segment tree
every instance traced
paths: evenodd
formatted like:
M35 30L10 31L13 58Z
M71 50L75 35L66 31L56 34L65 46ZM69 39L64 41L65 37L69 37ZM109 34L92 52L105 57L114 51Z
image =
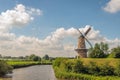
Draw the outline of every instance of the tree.
M107 43L105 43L101 42L100 45L101 50L106 54L108 54L108 51L109 47Z
M33 56L33 61L41 61L41 58L39 56L35 56L34 58Z
M29 60L29 56L25 56L25 59L28 60Z
M106 57L105 51L106 53L108 49L108 45L103 43L98 44L97 42L94 47L95 48L90 48L88 52L89 53L89 57L94 58L102 58Z
M49 56L46 54L46 55L42 57L44 58L42 59L49 60Z
M111 54L110 55L114 58L120 58L120 46L117 47L112 49Z
M24 57L23 56L19 56L18 59L24 59Z
M35 56L35 54L31 54L29 57L30 61L31 59L32 61Z
M30 60L35 61L40 61L42 59L40 57L35 55L36 54L31 54L29 57Z

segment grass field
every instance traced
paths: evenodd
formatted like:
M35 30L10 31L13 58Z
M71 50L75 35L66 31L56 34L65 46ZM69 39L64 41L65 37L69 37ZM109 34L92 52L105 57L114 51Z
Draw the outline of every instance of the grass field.
M48 60L37 61L33 61L19 60L7 60L7 63L12 66L13 66L13 68L28 67L26 66L37 65L48 65L53 63Z
M53 65L56 64L58 65L59 62L59 67L55 66L53 66L55 73L56 77L61 80L120 80L120 77L118 76L113 76L115 75L109 76L98 76L94 75L90 74L92 75L88 74L80 73L76 73L72 71L68 72L63 69L63 68L64 62L66 65L66 62L71 62L72 64L69 64L73 66L74 66L73 63L74 64L76 60L80 60L79 59L65 59L63 58L64 59L60 59L56 62L58 63L53 63ZM80 59L83 63L84 66L89 67L87 65L91 64L89 63L91 62L95 62L96 65L101 66L105 64L109 65L107 66L112 66L115 70L116 68L116 66L119 62L120 64L120 59L110 58L82 58ZM72 69L71 66L70 67L69 65L69 70L70 69ZM64 66L66 69L68 66Z
M12 68L17 68L30 66L33 65L38 65L42 63L35 61L27 61L15 60L8 60L7 63L12 66L14 67Z
M80 60L82 61L84 65L86 65L90 63L90 62L94 62L98 64L96 65L102 65L106 63L107 63L112 66L114 67L116 64L116 63L120 62L120 59L114 58L81 58ZM68 59L72 62L73 62L77 59Z
M102 65L107 63L112 66L115 67L116 63L118 63L120 60L120 59L112 58L84 58L80 59L82 60L84 65L86 65L90 63L90 62L94 62L98 64L96 65Z

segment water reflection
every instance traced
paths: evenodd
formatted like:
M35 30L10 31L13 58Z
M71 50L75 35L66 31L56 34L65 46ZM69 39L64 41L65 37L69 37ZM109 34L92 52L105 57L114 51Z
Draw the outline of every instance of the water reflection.
M5 80L56 80L53 69L51 65L36 65L38 66L34 66L23 68L15 69L13 70L13 74L9 74L6 76L9 76L9 78L4 79L6 78L2 79ZM11 75L13 77L10 78Z

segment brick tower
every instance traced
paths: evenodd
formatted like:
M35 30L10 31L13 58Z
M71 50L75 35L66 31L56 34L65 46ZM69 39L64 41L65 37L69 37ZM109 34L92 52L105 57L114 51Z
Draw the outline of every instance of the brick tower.
M86 37L86 36L91 29L90 26L84 34L78 29L77 30L79 31L80 35L78 39L78 44L77 49L74 50L78 53L79 57L83 58L87 58L87 51L85 43L86 40L92 48L92 46L91 43L90 43Z

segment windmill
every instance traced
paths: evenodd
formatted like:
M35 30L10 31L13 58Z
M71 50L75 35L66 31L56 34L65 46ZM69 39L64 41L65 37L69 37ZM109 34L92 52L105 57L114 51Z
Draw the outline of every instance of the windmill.
M86 47L85 41L88 42L88 43L92 49L92 44L90 42L86 37L86 36L89 32L91 29L91 27L90 27L85 31L87 32L83 33L78 29L77 29L80 34L79 38L78 39L78 46L76 50L75 48L75 50L81 58L86 58L87 56L87 52L88 48L87 50Z

